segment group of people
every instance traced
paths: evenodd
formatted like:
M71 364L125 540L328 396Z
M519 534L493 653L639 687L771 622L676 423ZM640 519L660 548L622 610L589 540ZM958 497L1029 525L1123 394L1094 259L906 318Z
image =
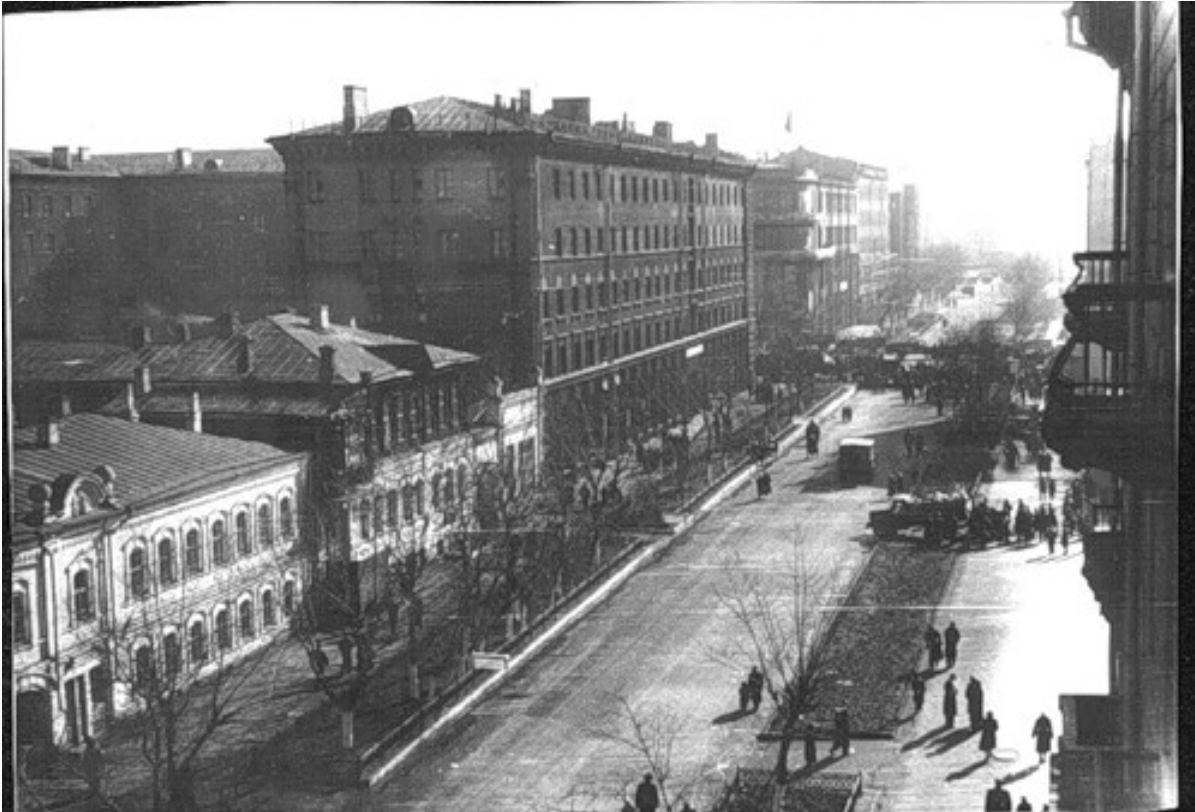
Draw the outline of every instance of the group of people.
M739 705L740 711L745 712L749 709L754 712L759 710L762 700L764 681L763 675L757 667L753 667L745 680L739 685Z

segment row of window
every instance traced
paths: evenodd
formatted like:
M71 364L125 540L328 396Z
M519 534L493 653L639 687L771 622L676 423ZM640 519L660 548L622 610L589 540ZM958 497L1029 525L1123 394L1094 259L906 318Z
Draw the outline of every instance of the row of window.
M542 359L542 365L545 377L564 375L663 344L683 336L683 316L677 312L652 319L638 320L633 323L616 324L607 329L585 331L545 340ZM701 307L694 306L691 311L692 332L702 332L743 318L743 304L740 299Z
M569 288L561 287L541 291L541 316L545 318L590 312L613 305L638 303L682 293L684 276L679 266L664 266L663 270L649 268L642 279L637 274L610 281L580 282L575 275ZM711 286L717 286L741 281L741 263L722 260L707 267L703 266L690 272L690 290L699 290Z
M380 455L402 450L447 431L457 431L464 425L466 405L455 383L451 382L427 383L419 389L402 391L376 400L371 415L347 424L345 442L346 455L345 464L349 467L359 464L365 456Z
M742 233L739 223L694 224L691 220L688 227L688 241L682 244L682 227L678 224L656 224L652 226L631 226L609 227L607 240L607 229L602 227L556 227L546 249L547 253L560 257L569 256L589 256L595 254L624 254L642 251L681 249L686 246L724 246L740 244Z
M681 202L681 185L678 179L636 175L613 172L606 176L609 200L624 203L656 203ZM603 200L603 174L599 171L552 168L551 173L552 194L555 200ZM740 185L728 182L704 181L688 178L686 201L694 204L740 205Z
M57 198L48 194L40 196L40 207L36 205L38 201L34 194L24 194L21 198L21 216L25 218L39 216L48 218L58 216L69 218L76 216L89 216L94 213L95 205L95 198L90 195L80 196L78 204L74 195L63 195Z
M401 489L392 489L361 498L357 506L357 520L360 537L367 540L387 530L396 530L401 522L409 524L426 514L425 495L426 487L423 479L402 485ZM433 510L449 513L463 509L468 498L469 475L467 466L462 462L454 472L450 470L435 474L431 481L431 500Z
M60 249L72 254L76 248L74 235L69 233L61 235L53 233L44 233L39 236L36 232L26 232L23 236L22 243L23 253L28 256L39 254L55 255Z
M390 169L383 172L373 168L362 167L357 170L357 188L359 202L367 204L378 203L381 198L379 190L382 184L386 185L389 201L393 203L419 203L425 200L424 171L417 169ZM291 178L292 187L297 194L301 183L302 196L310 203L318 204L328 201L327 182L321 170L308 170L300 177L296 175ZM460 187L452 168L440 167L432 169L434 199L440 201L452 200ZM487 195L492 199L502 199L508 195L507 172L501 167L487 167L486 172Z
M155 657L155 646L147 640L135 646L132 678L137 682L150 685L159 673L169 681L183 673L185 668L196 669L209 662L213 655L221 656L254 640L260 633L275 628L280 621L279 612L288 617L293 613L297 600L295 581L288 578L283 585L282 606L278 606L272 584L261 589L257 607L251 595L242 596L236 603L236 625L234 630L231 603L222 604L212 609L210 628L207 616L203 613L194 614L188 621L186 629L186 652L179 632L172 630L165 631L156 649L160 656Z
M304 256L310 262L342 261L360 261L364 262L417 260L422 257L423 241L420 228L386 231L362 231L357 234L358 243L355 247L347 239L352 235L333 232L309 230L304 233ZM475 244L469 252L462 252L462 235L460 229L442 229L437 232L435 245L437 259L453 261L466 253L477 256L483 249L490 258L499 259L510 257L512 242L509 229L491 228L488 232L488 242L483 246Z

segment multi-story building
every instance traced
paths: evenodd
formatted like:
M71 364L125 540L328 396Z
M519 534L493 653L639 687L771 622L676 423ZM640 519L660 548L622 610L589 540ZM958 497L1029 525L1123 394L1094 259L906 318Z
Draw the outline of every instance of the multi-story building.
M273 150L176 151L159 153L92 155L87 150L58 147L49 154L15 150L9 155L11 244L10 253L14 336L21 338L119 339L129 328L170 314L217 314L232 306L253 318L295 304L281 162Z
M900 192L891 192L889 205L890 211L890 251L902 260L916 259L921 256L921 224L919 195L916 186L907 183Z
M857 193L858 207L859 288L856 321L861 324L880 324L888 311L888 293L894 282L896 259L890 245L890 203L887 172L884 168L860 164L858 168Z
M1110 232L1092 242L1111 248L1075 254L1079 275L1063 296L1071 338L1054 362L1048 384L1042 436L1068 468L1089 472L1083 509L1085 574L1109 623L1109 695L1061 697L1064 725L1057 761L1061 807L1100 810L1172 809L1178 805L1178 559L1176 437L1177 139L1176 82L1178 3L1074 3L1067 16L1070 43L1102 58L1119 76L1114 121Z
M226 666L272 637L300 597L303 567L293 552L302 546L306 456L255 443L90 414L69 414L15 431L11 466L12 494L8 541L11 545L10 602L5 623L11 623L17 750L32 772L55 747L81 747L86 736L98 736L112 718L125 712L131 703L131 682L156 667L160 676L185 683Z
M364 115L364 90L348 87L340 121L269 140L285 161L290 222L307 295L367 324L481 353L512 390L525 389L542 376L548 415L566 401L627 404L609 425L634 436L672 410L663 404L679 379L705 381L710 389L742 389L749 380L748 286L750 258L744 233L745 181L753 167L741 157L721 150L713 134L700 146L673 140L671 124L657 121L650 136L637 134L630 122L590 122L590 99L555 99L551 111L533 113L528 91L509 104L484 104L442 97Z
M321 587L312 596L332 599L350 614L366 606L386 584L386 566L398 549L436 552L445 535L472 524L477 466L499 460L499 447L522 480L536 477L539 457L537 389L520 398L487 391L477 356L331 322L328 307L315 307L310 317L285 312L243 324L231 313L193 334L181 329L172 344L150 343L146 332L134 336L134 347L117 354L106 344L90 357L77 346L65 353L44 342L16 349L16 402L30 411L27 420L54 413L58 392L87 409L102 400L101 413L137 417L144 422L183 428L200 424L207 433L261 442L312 456L309 501L315 522L307 553Z

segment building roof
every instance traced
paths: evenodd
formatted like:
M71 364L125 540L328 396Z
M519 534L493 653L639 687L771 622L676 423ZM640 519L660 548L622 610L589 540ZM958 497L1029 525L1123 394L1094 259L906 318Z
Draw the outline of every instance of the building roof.
M359 134L376 134L398 132L433 133L516 134L521 133L550 134L563 141L576 141L617 146L634 151L712 158L728 163L750 165L742 155L690 142L679 142L636 133L610 124L588 124L556 117L549 113L525 113L494 105L489 105L447 96L442 96L369 114L360 119L352 132ZM273 143L295 138L345 136L344 122L340 120L267 140Z
M131 176L224 173L280 173L284 171L284 165L279 155L273 149L227 149L223 150L190 150L190 166L180 171L177 161L177 151L145 153L106 154L100 157L124 176Z
M41 383L99 381L111 380L107 371L109 366L131 352L130 348L123 345L100 342L82 342L40 340L19 342L10 350L10 369L18 385L24 381L33 381Z
M12 516L21 518L31 510L30 487L39 484L50 485L64 475L90 474L99 466L109 466L115 473L115 497L123 508L206 484L217 478L262 470L301 459L303 455L285 452L266 444L173 429L94 414L77 414L62 419L59 424L59 441L50 447L37 444L37 427L18 428L13 432L12 477Z
M53 167L51 153L26 150L14 150L8 150L9 168L10 176L16 175L58 177L117 177L120 173L103 159L97 156L90 156L84 161L78 160L77 154L72 155L71 165L69 169Z
M808 150L799 146L797 150L777 156L772 163L799 171L811 169L823 180L839 180L851 182L856 181L864 165L850 159L830 156Z

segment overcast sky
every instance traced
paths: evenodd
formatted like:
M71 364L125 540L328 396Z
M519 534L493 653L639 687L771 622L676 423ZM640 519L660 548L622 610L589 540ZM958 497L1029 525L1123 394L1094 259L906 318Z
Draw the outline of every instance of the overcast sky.
M400 5L254 4L4 15L4 124L6 148L49 150L53 145L90 146L96 153L265 146L264 138L340 118L343 84L365 85L371 111L445 94L485 102L529 88L535 112L549 107L553 96L591 96L594 119L630 118L643 133L657 120L672 121L676 138L699 141L717 131L722 147L754 158L799 146L887 167L894 183L915 182L922 191L925 226L931 238L962 238L981 230L1009 250L1035 250L1056 259L1084 247L1085 157L1090 143L1108 138L1114 123L1115 75L1100 59L1065 47L1064 4L734 4L677 3L650 5ZM792 135L784 132L791 111Z

